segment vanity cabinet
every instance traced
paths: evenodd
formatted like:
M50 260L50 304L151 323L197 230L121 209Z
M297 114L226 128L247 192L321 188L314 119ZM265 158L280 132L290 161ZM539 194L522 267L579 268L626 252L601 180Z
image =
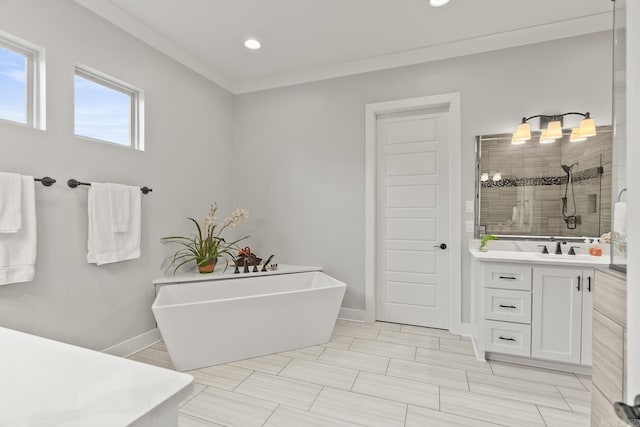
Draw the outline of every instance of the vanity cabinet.
M593 302L594 270L568 267L559 268L535 267L533 271L532 300L532 332L531 357L567 363L591 365L591 321Z
M485 350L488 351L528 357L531 352L531 302L532 268L526 265L507 263L485 263L483 279L483 317L484 321L483 334L485 338Z
M590 366L592 362L592 321L594 278L594 270L590 268L517 263L484 262L481 276L482 280L480 312L481 324L481 351L527 357L561 363Z

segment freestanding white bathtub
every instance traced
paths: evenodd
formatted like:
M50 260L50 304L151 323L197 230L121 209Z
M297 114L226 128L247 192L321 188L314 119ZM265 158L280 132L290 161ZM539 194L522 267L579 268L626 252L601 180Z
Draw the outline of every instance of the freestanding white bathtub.
M321 272L307 272L279 275L261 276L162 286L151 308L176 370L183 371L321 344L329 341L333 330L346 288L345 284Z

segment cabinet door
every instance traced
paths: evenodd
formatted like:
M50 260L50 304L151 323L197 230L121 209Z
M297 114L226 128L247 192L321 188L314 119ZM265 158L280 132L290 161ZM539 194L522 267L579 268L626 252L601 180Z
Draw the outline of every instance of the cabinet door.
M592 336L593 322L593 295L595 283L595 273L593 269L583 270L584 286L582 290L583 294L582 301L582 325L581 364L591 366L592 364L592 344L593 340Z
M534 268L533 276L532 339L532 357L562 362L579 364L581 360L582 310L582 290L583 286L582 269L572 268Z

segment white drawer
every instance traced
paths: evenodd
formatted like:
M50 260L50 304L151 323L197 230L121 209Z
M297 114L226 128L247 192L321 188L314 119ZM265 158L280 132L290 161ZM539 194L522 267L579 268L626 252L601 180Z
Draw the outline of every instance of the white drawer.
M484 287L505 289L522 290L531 290L532 272L532 267L517 264L499 263L486 263L484 271Z
M531 323L531 292L527 291L499 289L486 288L484 291L484 319L529 324Z
M485 350L491 352L495 352L531 357L531 326L523 324L503 322L488 320L484 320L484 332L486 344Z

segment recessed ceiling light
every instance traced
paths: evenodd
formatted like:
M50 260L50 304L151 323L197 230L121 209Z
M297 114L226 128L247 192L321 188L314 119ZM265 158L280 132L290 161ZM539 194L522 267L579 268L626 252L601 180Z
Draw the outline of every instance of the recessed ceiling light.
M450 0L429 0L429 4L433 7L440 7L445 5L449 3Z
M258 40L254 39L248 39L244 42L244 46L249 49L254 50L260 49L261 48L261 44Z

